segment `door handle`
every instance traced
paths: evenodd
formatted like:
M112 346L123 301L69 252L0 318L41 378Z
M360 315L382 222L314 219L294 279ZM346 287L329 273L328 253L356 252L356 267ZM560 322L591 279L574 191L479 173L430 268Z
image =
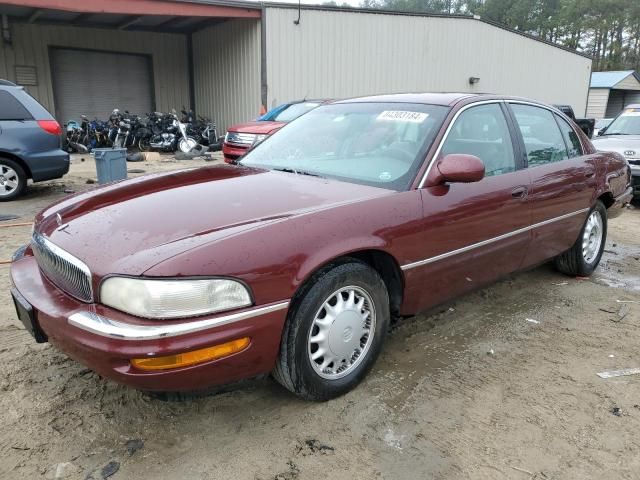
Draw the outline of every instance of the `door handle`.
M527 195L528 191L527 187L523 186L521 186L512 190L512 197L517 198L525 198Z
M587 178L589 178L594 176L595 172L594 170L590 169L591 170L587 170L584 175Z

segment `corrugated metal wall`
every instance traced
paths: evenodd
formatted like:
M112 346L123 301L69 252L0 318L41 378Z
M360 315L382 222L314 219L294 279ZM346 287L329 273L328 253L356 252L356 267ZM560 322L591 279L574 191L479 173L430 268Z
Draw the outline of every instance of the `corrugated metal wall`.
M48 47L51 46L90 49L130 53L151 54L153 59L154 85L156 108L163 111L189 105L189 90L186 47L186 35L120 31L115 30L43 25L34 25L12 22L13 41L11 47L0 42L0 77L15 82L15 65L34 65L37 69L38 85L26 87L30 94L40 101L50 112L55 112Z
M593 88L589 90L588 102L586 114L586 118L594 118L598 119L605 118L605 114L609 97L610 90L605 88Z
M194 63L194 76L196 103L196 109L199 114L208 116L216 122L221 133L232 124L249 120L258 116L261 103L260 97L261 85L260 75L261 41L260 21L252 19L239 19L225 22L195 33L193 37Z
M551 103L570 104L579 116L585 112L590 76L591 60L485 23L478 20L310 10L303 10L300 25L293 25L298 13L295 9L266 7L267 78L269 106L293 99L305 97L346 97L387 92L422 91L472 91L519 95ZM469 85L468 79L473 76L481 79L475 86Z
M605 118L612 118L618 115L623 109L626 103L625 100L625 91L621 90L610 90L610 93L605 114Z

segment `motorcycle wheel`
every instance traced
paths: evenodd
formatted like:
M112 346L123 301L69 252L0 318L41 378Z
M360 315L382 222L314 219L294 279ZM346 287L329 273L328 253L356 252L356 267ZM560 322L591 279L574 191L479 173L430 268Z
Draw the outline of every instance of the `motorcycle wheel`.
M181 138L178 145L178 149L183 153L187 153L191 151L198 143L195 139L191 137L186 137L188 138Z
M151 151L150 138L148 137L143 137L139 139L138 143L138 147L141 152L147 152Z

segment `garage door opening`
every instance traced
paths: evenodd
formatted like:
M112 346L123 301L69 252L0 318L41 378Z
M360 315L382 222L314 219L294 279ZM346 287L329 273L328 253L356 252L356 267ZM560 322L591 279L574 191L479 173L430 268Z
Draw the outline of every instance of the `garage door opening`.
M79 121L81 115L85 115L90 119L97 118L103 120L108 118L114 108L125 110L141 115L155 110L153 84L152 62L148 55L56 48L50 48L50 55L56 116L61 123L66 123L71 120Z

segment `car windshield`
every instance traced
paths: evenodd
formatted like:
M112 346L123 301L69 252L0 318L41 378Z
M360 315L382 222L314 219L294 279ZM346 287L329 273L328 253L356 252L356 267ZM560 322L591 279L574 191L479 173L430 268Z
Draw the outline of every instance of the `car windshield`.
M448 110L445 106L403 103L347 103L321 106L286 126L245 155L240 164L248 166L333 178L345 181L395 190L403 190L408 188L423 160L427 149L431 144Z
M640 135L640 109L628 109L622 113L614 120L611 123L605 130L604 135Z

